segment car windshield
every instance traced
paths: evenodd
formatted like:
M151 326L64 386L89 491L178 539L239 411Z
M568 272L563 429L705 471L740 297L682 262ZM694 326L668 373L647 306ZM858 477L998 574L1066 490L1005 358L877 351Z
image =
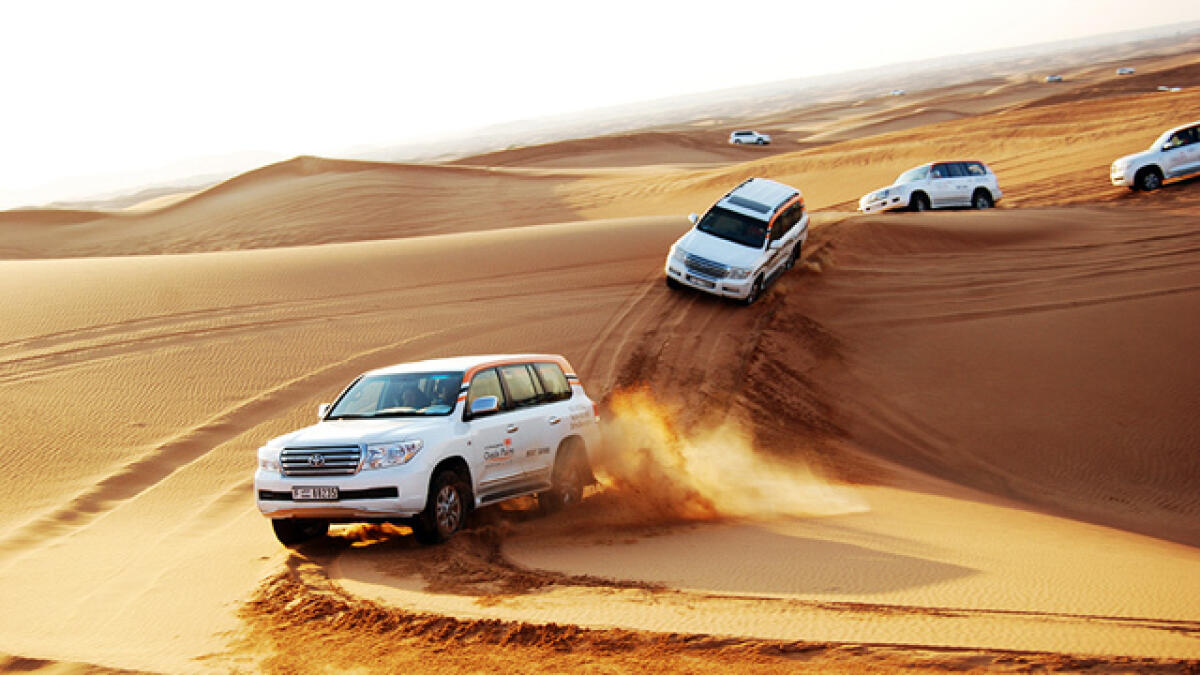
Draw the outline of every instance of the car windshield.
M431 373L403 373L368 375L359 379L343 394L330 411L325 419L348 419L443 415L448 415L453 411L463 376L463 372L435 372Z
M708 234L752 248L762 248L767 232L767 223L720 207L714 207L707 212L697 225L697 229Z
M894 184L902 184L924 179L928 178L929 166L927 165L908 170L901 174L896 180Z

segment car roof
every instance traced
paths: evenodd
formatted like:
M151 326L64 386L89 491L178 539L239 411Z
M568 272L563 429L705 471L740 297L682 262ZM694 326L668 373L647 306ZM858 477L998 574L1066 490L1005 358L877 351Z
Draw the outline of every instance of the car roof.
M782 205L793 197L799 194L799 190L788 185L764 178L751 178L741 184L718 201L717 206L760 220L769 221L773 213Z
M568 363L562 355L528 353L524 354L502 354L476 355L431 359L398 364L368 371L365 375L435 372L445 371L458 372L473 372L483 368L511 363L538 362L551 362L559 364L567 374L572 374Z

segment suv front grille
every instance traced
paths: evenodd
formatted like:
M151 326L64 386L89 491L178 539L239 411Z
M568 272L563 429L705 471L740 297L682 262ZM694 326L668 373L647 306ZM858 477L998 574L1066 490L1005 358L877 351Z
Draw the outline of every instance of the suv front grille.
M280 459L283 475L288 476L312 476L351 475L357 473L361 457L361 449L356 446L340 446L336 447L286 448L281 452Z
M689 272L697 273L709 277L719 279L726 277L728 271L728 267L720 263L692 254L688 254L685 260L685 264Z

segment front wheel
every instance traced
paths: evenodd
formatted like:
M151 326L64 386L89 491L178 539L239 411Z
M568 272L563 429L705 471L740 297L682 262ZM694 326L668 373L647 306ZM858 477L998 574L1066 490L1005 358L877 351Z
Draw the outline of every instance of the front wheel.
M437 474L431 483L425 510L412 521L411 525L418 540L426 544L437 544L447 541L462 529L468 510L469 490L460 476L455 471L445 470Z
M1157 170L1151 169L1144 169L1138 173L1135 182L1138 189L1149 192L1161 188L1163 180L1162 176Z
M325 520L305 519L290 519L272 519L271 524L277 539L284 545L289 547L301 544L326 535L330 524Z
M929 198L926 195L918 193L910 199L909 207L911 211L920 212L929 210L930 206Z
M747 297L742 301L744 305L749 306L755 303L760 297L762 290L762 278L758 276L755 280Z
M785 264L785 269L790 270L795 267L801 256L802 241L798 241L793 247Z
M765 140L760 138L761 139L757 139L756 143L759 145L765 145L766 143L766 141Z
M979 190L973 195L972 202L972 207L978 210L982 210L990 208L993 206L993 201L989 193L983 190Z

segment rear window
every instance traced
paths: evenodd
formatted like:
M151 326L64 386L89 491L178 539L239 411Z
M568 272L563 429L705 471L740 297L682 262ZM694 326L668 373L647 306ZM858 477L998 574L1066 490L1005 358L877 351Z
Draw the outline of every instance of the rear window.
M545 398L549 401L567 400L571 397L572 391L565 375L560 367L553 363L537 363L533 366L545 390Z
M986 168L979 162L966 162L966 167L968 174L972 176L984 176L988 173Z

